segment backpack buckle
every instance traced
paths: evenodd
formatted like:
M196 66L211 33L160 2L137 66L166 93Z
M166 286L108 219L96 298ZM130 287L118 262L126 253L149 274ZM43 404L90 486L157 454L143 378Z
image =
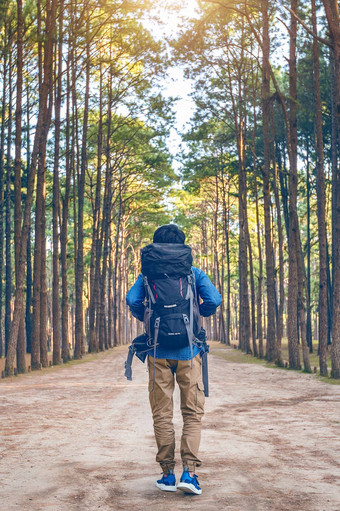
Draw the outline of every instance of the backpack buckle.
M185 324L187 325L191 324L190 323L188 316L185 314L183 314L183 319Z
M155 321L154 326L155 329L159 329L160 323L160 317L157 317Z

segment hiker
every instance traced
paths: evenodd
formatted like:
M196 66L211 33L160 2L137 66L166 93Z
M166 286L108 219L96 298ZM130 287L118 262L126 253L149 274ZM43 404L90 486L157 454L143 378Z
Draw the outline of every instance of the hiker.
M155 232L152 244L142 249L142 272L128 293L126 300L133 316L144 322L148 338L154 340L147 353L149 374L149 398L152 412L155 436L158 450L155 460L160 464L163 474L156 484L159 489L166 491L174 491L178 488L186 493L198 494L202 492L195 471L201 464L198 454L201 434L201 422L204 412L204 395L202 377L202 358L206 345L205 333L200 324L200 316L211 316L221 303L221 296L203 271L192 266L191 248L185 244L185 234L174 224L160 226ZM183 427L180 450L183 467L183 473L177 487L174 472L175 433L172 421L173 415L173 397L175 376L180 389L181 410L183 419ZM197 302L200 296L201 303Z

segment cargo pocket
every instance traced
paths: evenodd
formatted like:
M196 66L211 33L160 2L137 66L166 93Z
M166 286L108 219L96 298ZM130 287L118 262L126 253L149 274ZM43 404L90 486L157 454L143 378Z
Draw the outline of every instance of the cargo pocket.
M196 412L199 414L203 414L204 412L204 405L205 401L204 390L203 384L201 382L196 384Z

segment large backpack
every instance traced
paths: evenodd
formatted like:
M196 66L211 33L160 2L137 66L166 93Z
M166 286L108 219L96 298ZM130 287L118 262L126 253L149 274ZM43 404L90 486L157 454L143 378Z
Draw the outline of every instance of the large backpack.
M132 380L132 362L134 354L143 362L150 351L154 350L154 358L156 351L156 347L160 346L170 350L186 346L190 346L192 360L193 354L193 340L199 348L202 360L202 374L205 397L209 396L208 373L208 362L207 357L209 350L205 331L201 326L197 294L194 274L192 270L192 256L190 247L182 244L161 244L153 243L143 248L141 252L142 273L146 294L147 305L145 309L144 320L145 332L132 341L125 364L125 375L128 380Z
M192 269L192 256L190 247L182 244L152 243L142 249L141 254L142 273L146 294L147 304L144 318L145 330L149 337L153 339L153 344L170 350L189 346L192 350L192 342L198 335L201 329L200 318L194 275Z

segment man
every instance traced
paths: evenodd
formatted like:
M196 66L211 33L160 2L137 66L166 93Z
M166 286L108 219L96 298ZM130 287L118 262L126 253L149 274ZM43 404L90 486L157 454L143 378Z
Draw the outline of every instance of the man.
M157 481L156 486L160 489L166 491L174 491L178 488L186 493L201 494L201 489L195 471L201 464L198 454L201 434L201 420L204 413L204 394L202 380L202 372L201 349L195 342L179 347L159 344L156 348L152 348L148 356L149 374L149 396L153 419L155 436L158 449L156 460L161 466L163 473L162 478ZM198 306L200 315L206 317L214 314L221 301L221 296L203 271L190 265L192 261L190 247L184 246L185 234L174 224L160 226L155 232L153 238L153 245L149 245L146 249L155 248L160 250L164 247L158 244L166 244L164 248L168 247L173 256L168 264L173 266L176 274L176 245L178 253L185 252L184 247L190 251L190 258L189 269L193 274L195 290L201 301ZM175 444L175 435L172 421L173 415L173 396L175 376L180 389L181 409L183 420L183 427L180 450L183 467L183 473L177 488L174 472L175 462L174 458ZM141 321L145 321L145 313L148 309L145 304L147 293L145 285L150 286L141 273L127 295L126 301L133 315ZM169 338L176 344L177 332L169 332ZM158 337L158 330L156 336L153 331L153 338ZM156 285L153 293L157 293ZM174 307L170 305L165 307Z

